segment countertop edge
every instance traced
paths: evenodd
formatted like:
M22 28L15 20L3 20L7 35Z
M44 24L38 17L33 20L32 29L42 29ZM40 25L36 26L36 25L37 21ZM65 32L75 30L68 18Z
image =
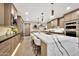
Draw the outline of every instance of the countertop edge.
M21 33L17 33L13 35L9 37L8 37L5 39L1 41L0 42L0 43L4 43L3 42L8 40L13 37L14 37L19 34Z

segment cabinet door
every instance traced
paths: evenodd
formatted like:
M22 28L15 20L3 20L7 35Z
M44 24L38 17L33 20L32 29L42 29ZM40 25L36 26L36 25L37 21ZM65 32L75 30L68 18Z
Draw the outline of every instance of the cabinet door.
M56 27L57 27L57 19L53 20L53 26Z
M0 44L0 56L10 56L13 52L18 44L20 39L20 35L17 35L13 37L12 38L5 41L1 43Z
M15 38L14 37L10 39L10 54L12 54L14 50L15 44L14 40Z
M17 46L19 42L20 35L16 35L16 36L10 39L10 54L12 54Z
M74 20L79 18L79 11L78 10L76 11L71 13L64 16L65 17L65 21Z
M51 26L53 29L53 21L51 21Z
M4 25L4 4L2 3L0 3L0 25Z
M51 23L50 21L47 25L47 28L50 29L51 27Z
M30 35L30 24L28 23L26 24L25 25L25 35Z
M72 19L75 20L73 19L78 19L79 17L79 11L76 11L72 13Z
M41 56L47 56L47 44L45 44L42 40L41 42Z
M64 16L66 22L67 21L72 20L72 14L69 14Z
M10 54L10 42L11 41L7 40L1 43L0 44L0 56L9 56Z
M18 36L15 36L15 49L18 44L20 40L20 35L16 35Z
M21 34L17 35L17 45L19 43L21 39L20 35Z
M13 39L12 42L12 51L14 51L17 45L17 40L16 36L11 39Z
M61 23L59 23L60 25L59 24L60 28L64 28L64 18L61 18L59 22Z

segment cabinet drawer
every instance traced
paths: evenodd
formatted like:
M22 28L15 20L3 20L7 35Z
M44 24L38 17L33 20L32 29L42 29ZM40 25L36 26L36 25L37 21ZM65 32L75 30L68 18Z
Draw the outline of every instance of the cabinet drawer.
M0 44L0 49L1 49L9 45L9 40L6 41L1 43Z
M10 45L8 45L6 46L1 49L0 50L0 56L2 56L10 55ZM6 55L5 54L6 52Z
M19 42L19 40L20 36L18 35L15 36L1 43L0 44L0 56L10 56L12 54L16 47Z

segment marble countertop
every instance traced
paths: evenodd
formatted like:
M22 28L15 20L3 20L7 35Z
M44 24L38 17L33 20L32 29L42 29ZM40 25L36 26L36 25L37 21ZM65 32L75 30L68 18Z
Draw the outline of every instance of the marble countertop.
M38 37L39 38L46 43L51 43L55 41L53 41L54 37L57 37L60 41L67 40L74 42L78 42L77 43L79 42L77 41L79 38L77 37L72 37L63 35L55 34L48 35L42 32L38 33L40 32L38 32L32 33Z
M4 35L0 36L0 43L1 43L17 35L21 33L15 33L17 34L12 34Z
M32 34L34 34L34 35L38 37L38 39L40 39L47 44L50 43L54 42L51 37L51 35L47 35L43 33L39 33L37 32Z
M40 32L37 32L32 34L36 35L36 36L42 41L47 44L47 55L50 56L62 56L66 55L64 56L68 55L69 57L69 55L74 56L75 55L79 55L79 38L75 37L73 37L62 35L56 34L48 35L42 32L38 33Z

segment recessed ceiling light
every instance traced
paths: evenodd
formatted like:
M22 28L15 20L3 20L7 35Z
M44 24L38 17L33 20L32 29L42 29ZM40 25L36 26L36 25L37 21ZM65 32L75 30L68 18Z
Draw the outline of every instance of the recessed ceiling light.
M25 11L25 15L28 15L30 13L26 12Z
M72 7L67 7L66 10L70 10L71 8Z

